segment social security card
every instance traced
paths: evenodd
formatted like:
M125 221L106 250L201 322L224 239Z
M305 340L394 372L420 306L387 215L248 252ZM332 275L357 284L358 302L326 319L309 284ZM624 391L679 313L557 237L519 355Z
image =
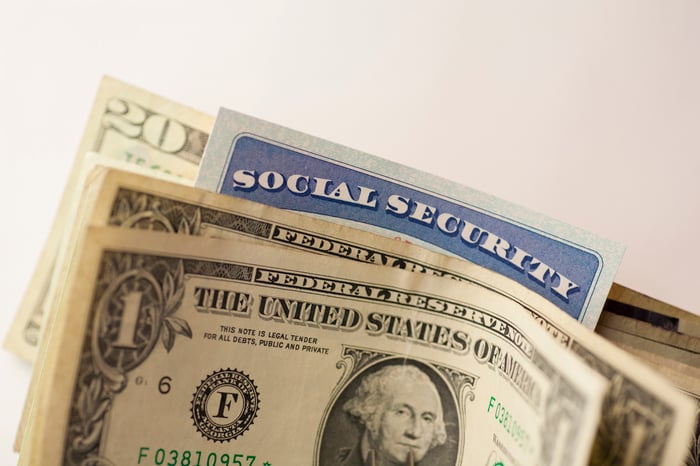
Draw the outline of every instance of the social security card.
M196 183L197 187L286 209L313 214L382 234L400 238L465 259L508 277L544 297L589 328L595 327L625 249L622 245L498 198L445 179L337 144L226 109L220 109L204 153Z

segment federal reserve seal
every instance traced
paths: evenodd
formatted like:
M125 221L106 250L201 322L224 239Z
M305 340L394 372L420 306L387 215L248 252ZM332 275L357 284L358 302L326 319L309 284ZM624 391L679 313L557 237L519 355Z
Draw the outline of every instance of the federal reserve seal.
M228 368L217 371L203 379L193 396L192 405L192 417L194 425L203 437L216 442L227 442L240 436L249 429L257 415L260 401L258 391L252 379L240 370Z

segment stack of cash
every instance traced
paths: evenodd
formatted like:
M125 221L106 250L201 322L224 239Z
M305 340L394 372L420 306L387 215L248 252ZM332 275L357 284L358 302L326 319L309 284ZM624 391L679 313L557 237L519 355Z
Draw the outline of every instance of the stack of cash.
M35 365L16 444L22 465L162 465L200 466L365 465L698 465L697 400L699 396L698 318L611 283L622 253L618 245L486 195L338 145L227 110L213 118L116 80L103 79L51 232L5 346Z

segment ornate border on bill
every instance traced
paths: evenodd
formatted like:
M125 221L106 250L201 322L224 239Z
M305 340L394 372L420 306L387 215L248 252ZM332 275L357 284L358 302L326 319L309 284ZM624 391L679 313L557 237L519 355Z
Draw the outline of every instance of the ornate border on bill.
M109 227L89 230L49 339L41 341L49 358L42 373L33 418L34 433L22 459L29 464L122 464L132 458L163 458L167 442L177 454L232 455L227 439L236 437L235 452L259 456L271 464L318 464L323 453L313 444L321 435L336 452L344 431L332 415L343 395L360 400L365 386L395 370L423 384L410 386L433 406L429 412L435 414L435 454L447 455L460 465L467 454L460 442L469 442L469 456L488 457L497 446L492 439L499 436L527 464L584 464L600 416L600 403L607 383L568 352L561 352L544 331L504 298L484 290L465 290L465 284L418 275L330 258L320 262L317 255L245 242ZM389 321L399 319L430 330L427 343L389 334ZM505 408L517 414L518 435L512 436L494 413ZM356 363L348 362L347 340L368 351L369 362L356 354ZM343 400L343 418L359 412ZM305 349L287 334L314 341ZM426 450L425 445L411 447L418 462ZM430 311L420 310L427 301L438 307ZM471 415L460 418L459 410L467 407ZM455 348L443 346L450 334ZM410 303L403 299L410 289L413 294ZM446 432L439 426L444 411ZM374 329L381 319L382 331Z

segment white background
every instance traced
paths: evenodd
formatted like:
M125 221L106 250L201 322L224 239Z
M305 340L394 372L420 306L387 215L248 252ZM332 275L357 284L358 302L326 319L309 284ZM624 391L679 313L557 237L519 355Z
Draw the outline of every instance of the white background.
M101 76L106 73L213 115L224 106L424 170L506 199L626 244L628 249L615 281L700 314L696 271L700 260L700 8L699 0L538 1L366 1L338 2L136 1L4 1L0 7L0 145L1 201L0 333L3 339L46 237ZM11 445L31 371L28 365L1 351L0 464L15 464Z

